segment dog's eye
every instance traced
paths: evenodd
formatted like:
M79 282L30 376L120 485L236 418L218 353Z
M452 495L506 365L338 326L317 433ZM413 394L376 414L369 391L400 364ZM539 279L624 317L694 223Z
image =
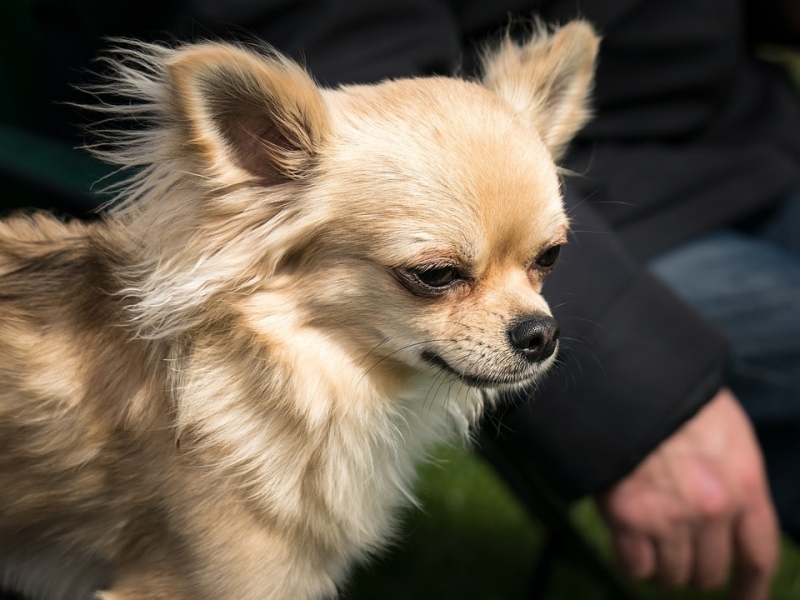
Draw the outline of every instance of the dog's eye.
M536 258L535 263L536 267L543 269L549 269L553 268L557 261L561 250L561 245L555 245L544 251Z
M458 279L460 279L460 273L453 267L440 267L436 268L417 270L413 271L413 275L418 281L427 286L433 288L443 288L448 286Z

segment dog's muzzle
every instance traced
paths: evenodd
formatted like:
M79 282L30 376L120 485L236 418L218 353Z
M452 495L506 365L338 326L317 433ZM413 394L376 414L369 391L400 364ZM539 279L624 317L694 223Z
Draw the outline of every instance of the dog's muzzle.
M555 320L550 315L539 314L519 319L512 323L506 334L513 353L517 356L517 365L502 372L487 372L479 374L455 368L441 355L431 349L423 349L420 355L423 361L455 376L465 383L474 387L489 388L517 386L539 376L542 372L539 363L543 365L553 356L557 349L560 330Z

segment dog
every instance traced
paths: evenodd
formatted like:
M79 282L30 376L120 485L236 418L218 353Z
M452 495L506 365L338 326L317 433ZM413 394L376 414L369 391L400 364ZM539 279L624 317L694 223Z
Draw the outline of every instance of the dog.
M555 360L559 331L540 289L569 233L556 162L585 120L599 39L589 25L578 20L519 44L507 38L483 58L482 77L472 80L434 76L323 90L301 67L276 53L209 41L172 48L126 41L108 58L110 91L126 102L96 104L103 115L136 123L102 132L94 151L129 174L101 219L78 222L38 213L14 214L0 223L0 572L2 585L37 599L314 599L335 596L351 567L390 540L399 507L413 500L414 464L440 441L469 436L470 426L500 393L534 383Z

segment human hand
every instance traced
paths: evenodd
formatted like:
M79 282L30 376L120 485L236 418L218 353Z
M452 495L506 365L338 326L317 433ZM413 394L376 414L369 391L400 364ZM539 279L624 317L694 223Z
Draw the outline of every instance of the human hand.
M732 597L738 600L762 600L768 597L771 580L779 558L779 527L768 489L762 456L751 425L735 397L728 389L722 389L700 412L650 454L631 474L597 497L598 506L609 526L617 556L624 571L634 579L652 578L664 586L676 588L692 583L703 589L712 589L726 582L732 557L736 561Z

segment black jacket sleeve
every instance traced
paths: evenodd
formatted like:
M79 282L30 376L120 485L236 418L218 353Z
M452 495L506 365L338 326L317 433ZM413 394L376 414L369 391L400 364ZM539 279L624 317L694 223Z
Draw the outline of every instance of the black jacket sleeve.
M567 199L573 230L571 242L564 248L559 265L545 283L545 294L562 329L559 363L543 382L497 410L501 426L491 417L486 427L498 427L492 434L498 447L539 463L539 467L556 480L566 498L576 498L587 493L598 491L623 477L657 445L697 411L721 386L728 345L719 331L695 313L633 259L590 204L568 186Z

